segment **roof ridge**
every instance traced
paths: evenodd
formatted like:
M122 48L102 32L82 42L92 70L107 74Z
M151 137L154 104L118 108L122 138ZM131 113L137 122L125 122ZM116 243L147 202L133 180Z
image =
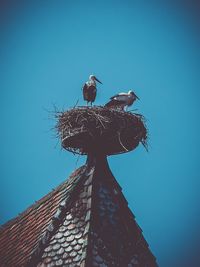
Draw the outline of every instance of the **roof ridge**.
M85 256L83 252L82 260L83 260L81 263L80 267L86 267L91 265L89 263L90 257L87 257L88 253L89 255L89 250L91 242L91 231L90 231L92 219L92 214L93 198L93 194L92 194L94 190L93 188L94 186L95 174L96 170L95 166L92 166L88 165L88 170L90 170L89 172L89 176L92 175L91 184L89 189L88 190L90 195L91 201L88 200L87 207L88 210L86 216L85 221L87 221L87 225L85 231L86 232L87 230L87 244L85 248ZM84 259L85 257L85 260Z
M32 252L30 256L30 259L26 265L27 267L36 266L36 262L40 259L40 255L41 255L45 247L63 220L64 219L66 210L70 207L73 196L78 190L80 186L80 182L85 182L80 179L82 178L84 173L86 173L86 166L84 165L81 167L72 174L68 180L68 184L72 184L72 186L68 192L65 198L60 204L57 210L51 220L44 233L38 242L37 246ZM74 174L78 171L80 172L74 178ZM83 177L87 179L87 176ZM69 179L72 178L74 179Z
M88 250L89 242L90 226L91 222L92 184L94 175L95 167L86 165L75 179L76 180L70 194L68 194L65 198L60 204L55 215L52 219L58 216L57 224L55 225L53 230L52 221L50 222L45 232L37 243L37 247L35 249L31 254L31 258L26 265L27 267L38 266L44 266L49 259L48 257L55 256L54 250L60 255L64 253L64 249L66 249L65 253L68 253L68 261L65 263L69 264L70 263L69 254L73 253L71 256L75 261L76 263L79 262L79 266L83 267L87 266ZM63 256L64 258L57 259L57 263L59 266L63 266L63 260L66 260L67 256ZM81 250L81 254L77 255L75 260L74 252L77 253L77 250ZM80 216L84 215L84 223L82 225ZM73 241L78 238L81 239L78 243ZM75 207L76 207L74 211L70 210ZM79 223L76 218L80 219ZM76 227L75 232L73 229ZM48 230L52 230L51 232Z

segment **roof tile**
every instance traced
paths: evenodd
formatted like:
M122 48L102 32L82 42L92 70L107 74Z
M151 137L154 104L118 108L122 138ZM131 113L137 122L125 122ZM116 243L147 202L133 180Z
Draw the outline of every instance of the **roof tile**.
M88 267L94 266L103 267L123 267L127 266L156 267L157 265L154 257L151 253L139 227L136 222L132 213L129 209L120 187L112 175L106 163L100 166L97 162L95 166L84 166L75 171L68 180L37 202L16 218L5 224L0 231L0 267L36 267L66 266L77 267L75 266Z

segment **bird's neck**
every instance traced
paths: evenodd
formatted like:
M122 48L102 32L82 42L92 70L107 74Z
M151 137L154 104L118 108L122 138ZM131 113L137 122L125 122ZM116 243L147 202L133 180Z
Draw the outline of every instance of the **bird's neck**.
M93 85L96 86L96 82L93 80L89 80L88 83L89 85Z

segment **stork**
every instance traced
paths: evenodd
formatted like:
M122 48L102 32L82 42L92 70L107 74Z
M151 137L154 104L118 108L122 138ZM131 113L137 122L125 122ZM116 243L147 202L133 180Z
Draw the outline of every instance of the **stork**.
M139 99L136 94L132 91L131 90L127 92L129 93L125 93L123 92L113 96L114 97L111 97L109 102L104 107L113 108L124 110L126 106L127 107L132 105L136 99L140 100Z
M83 89L83 97L86 102L87 100L87 106L90 101L91 105L92 107L92 103L95 101L97 90L96 85L96 81L102 84L103 83L99 81L94 75L90 75L89 78L89 80L84 84Z

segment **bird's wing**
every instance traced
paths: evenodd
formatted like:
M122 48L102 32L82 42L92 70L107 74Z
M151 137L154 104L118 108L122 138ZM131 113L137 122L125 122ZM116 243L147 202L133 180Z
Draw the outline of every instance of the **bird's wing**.
M127 93L122 93L124 92L117 94L111 97L110 99L118 98L120 96L127 96Z
M84 93L85 90L86 91L88 87L87 83L86 82L82 88Z
M126 101L118 100L119 99L115 100L117 99L114 99L110 100L107 104L106 102L105 107L121 106L126 106L127 104L127 102Z
M120 92L122 93L117 94L121 96L122 95L128 95L128 94L124 92Z
M95 86L94 85L90 85L88 88L88 97L90 101L94 102L95 98L96 98L97 90Z
M129 98L128 97L127 95L119 95L112 100L116 100L123 103L123 102L127 102Z
M85 83L82 89L83 89L83 96L84 100L87 100L88 96L88 92L87 88L88 90L88 85Z

